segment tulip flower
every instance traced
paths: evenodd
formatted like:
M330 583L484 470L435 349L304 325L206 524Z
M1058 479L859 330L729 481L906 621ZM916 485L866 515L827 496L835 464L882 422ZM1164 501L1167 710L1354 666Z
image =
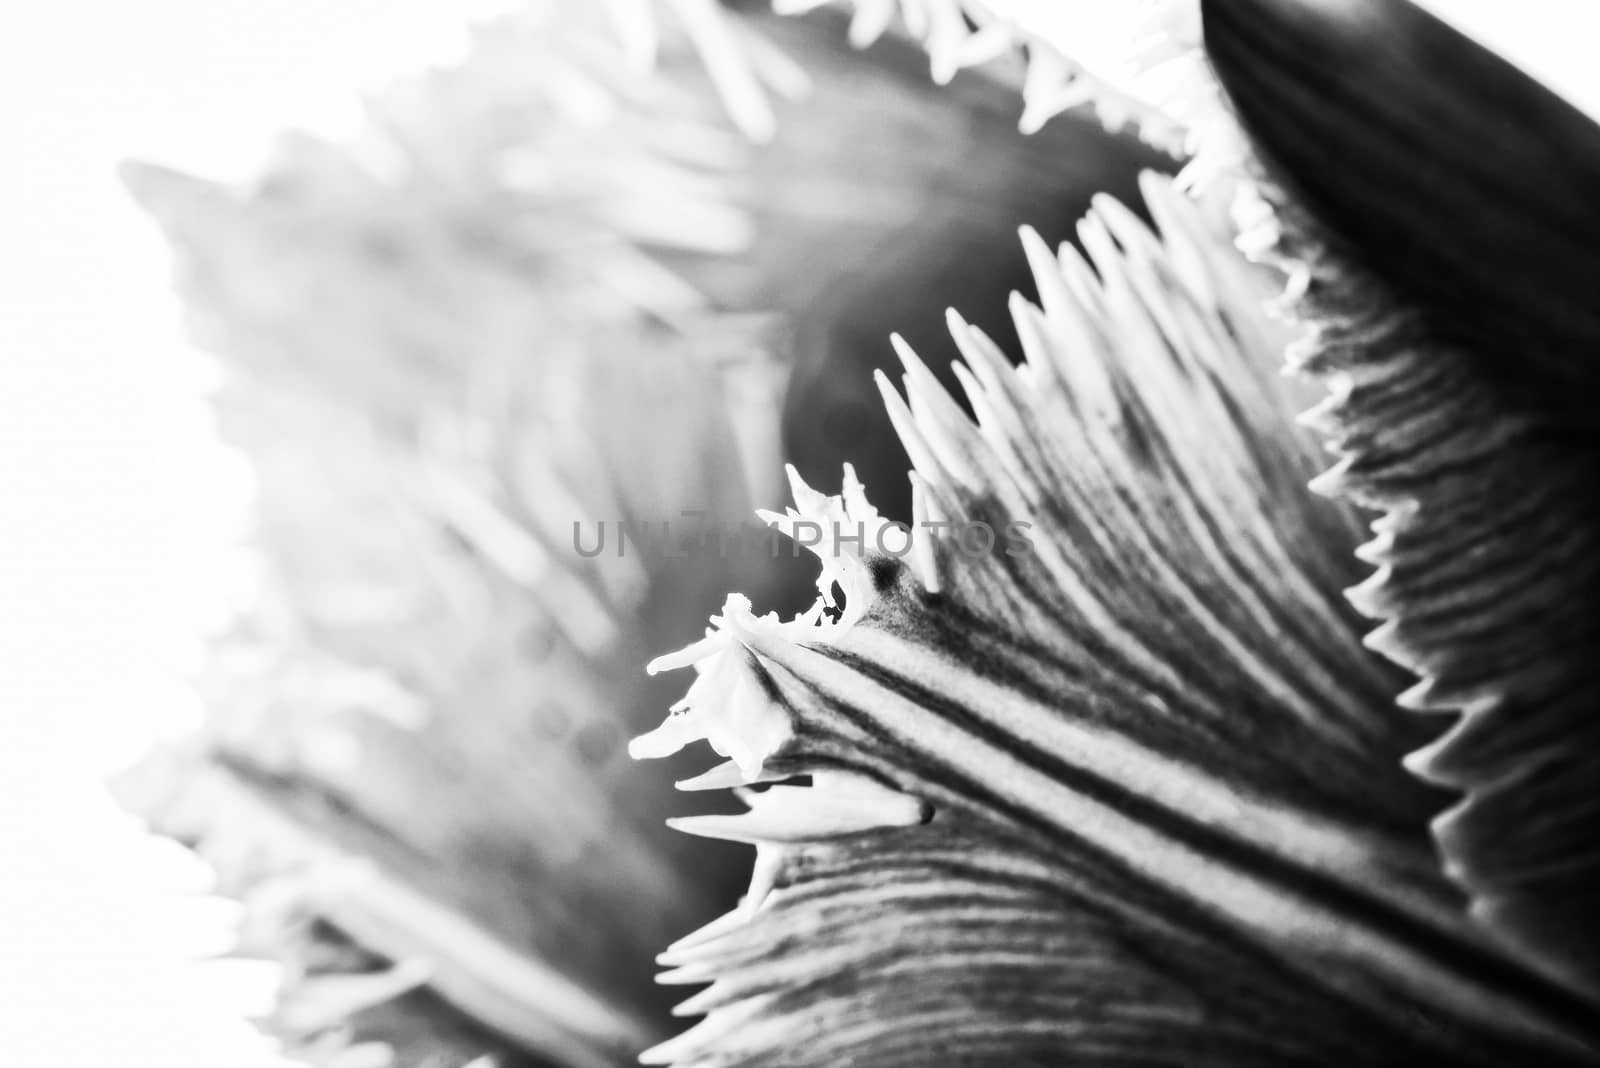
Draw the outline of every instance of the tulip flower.
M677 0L660 4L549 4L483 33L472 60L375 101L368 136L345 146L292 143L260 184L236 191L145 168L129 176L180 246L197 336L230 360L218 407L259 474L264 595L216 651L208 726L142 769L143 808L159 828L199 845L249 905L242 949L283 961L285 989L269 1026L305 1057L332 1065L498 1063L831 1066L1158 1064L1592 1064L1600 1053L1600 975L1595 944L1596 634L1593 191L1600 129L1518 70L1405 1L1243 0L1104 5L1003 0L861 0L802 19ZM755 513L821 564L800 579L779 554L593 553L565 540L571 524L675 519L686 507L719 522ZM629 751L662 759L706 741L720 761L691 767L620 761L621 737L667 712ZM786 459L791 506L773 511Z

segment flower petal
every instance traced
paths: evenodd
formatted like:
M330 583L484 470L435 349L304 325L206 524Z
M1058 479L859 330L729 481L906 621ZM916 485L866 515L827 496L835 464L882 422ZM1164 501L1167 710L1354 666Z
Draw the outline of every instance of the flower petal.
M1592 919L1600 884L1600 847L1591 829L1600 806L1600 681L1593 653L1600 640L1600 532L1593 519L1600 480L1595 422L1600 334L1600 216L1592 193L1600 170L1600 127L1511 66L1410 4L1290 4L1253 0L1207 6L1206 38L1218 71L1271 176L1266 191L1279 210L1257 242L1303 281L1298 313L1318 328L1296 359L1331 384L1331 397L1310 415L1341 458L1318 487L1384 512L1362 553L1378 570L1349 593L1361 611L1382 621L1367 643L1422 677L1400 700L1409 708L1461 713L1442 735L1407 761L1419 775L1467 795L1434 825L1447 868L1473 895L1473 911L1497 936L1543 969L1600 999L1600 933Z
M649 1064L1056 1063L1069 1056L1202 1063L1336 1063L1439 1053L1488 1063L1522 1049L1562 1050L1572 1006L1480 940L1435 869L1424 826L1439 802L1398 767L1421 728L1388 710L1396 676L1362 649L1355 621L1338 597L1357 535L1351 512L1305 495L1315 447L1282 431L1294 392L1274 371L1281 339L1259 315L1264 279L1241 263L1208 220L1160 179L1145 184L1159 236L1118 206L1099 204L1080 232L1090 260L1030 244L1047 310L1015 302L1027 363L1012 370L988 340L954 318L975 425L907 349L904 398L889 388L885 400L913 462L917 524L908 553L880 547L881 522L848 476L840 498L796 486L796 516L833 536L818 551L842 612L779 620L730 598L676 716L676 741L702 736L764 777L811 776L811 782L750 793L748 815L693 828L758 845L757 875L738 915L664 954L672 982L712 981L682 1009L708 1013L702 1024L646 1056ZM865 783L853 818L839 814L838 782ZM1026 538L998 548L976 524Z

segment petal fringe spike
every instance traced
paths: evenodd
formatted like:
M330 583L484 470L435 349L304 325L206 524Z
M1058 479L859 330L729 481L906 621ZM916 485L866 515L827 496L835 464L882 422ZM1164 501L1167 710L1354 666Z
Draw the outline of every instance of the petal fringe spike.
M1109 129L1131 128L1150 143L1175 154L1192 155L1199 136L1219 124L1218 99L1199 49L1197 0L1140 0L1112 5L1091 0L838 0L851 10L850 41L866 48L896 29L918 42L928 54L933 81L946 85L962 69L980 67L1015 79L1022 96L1021 130L1033 134L1059 114L1083 106L1092 107ZM830 0L774 0L773 9L782 14L802 14L830 4Z
M970 418L905 345L903 394L885 382L885 401L915 467L916 521L908 539L889 540L849 472L838 498L797 483L785 529L824 560L825 597L795 620L756 616L734 596L703 641L654 667L694 666L698 678L663 727L635 743L636 755L660 756L701 737L733 761L694 786L743 780L748 813L687 823L686 830L757 844L756 876L742 907L662 954L666 983L711 983L679 1008L706 1019L642 1059L672 1065L1055 1064L1082 1059L1229 1065L1450 1059L1463 1064L1577 1057L1588 1023L1567 997L1488 943L1436 867L1426 823L1444 801L1400 767L1424 726L1390 710L1398 676L1366 652L1340 589L1351 581L1359 529L1352 511L1303 492L1317 465L1315 443L1282 432L1301 400L1275 367L1284 337L1259 314L1272 280L1243 262L1200 211L1163 180L1144 185L1158 234L1115 203L1100 203L1081 228L1086 257L1024 237L1044 307L1016 298L1013 311L1027 361L1012 369L989 340L952 313Z

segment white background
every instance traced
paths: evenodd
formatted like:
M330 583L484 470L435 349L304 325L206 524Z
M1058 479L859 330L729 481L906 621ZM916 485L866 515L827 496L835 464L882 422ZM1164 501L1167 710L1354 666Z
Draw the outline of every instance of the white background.
M215 441L204 401L212 367L184 344L163 238L117 186L116 161L136 155L215 177L245 177L264 154L273 131L289 125L334 132L356 119L360 91L457 52L471 4L366 0L58 0L9 8L0 22L0 1062L20 1068L244 1068L273 1063L240 1015L265 1006L273 975L262 965L188 963L227 944L228 903L198 897L208 873L179 849L148 838L113 808L97 782L160 732L198 715L185 681L199 659L203 632L249 584L234 544L250 497L248 471Z

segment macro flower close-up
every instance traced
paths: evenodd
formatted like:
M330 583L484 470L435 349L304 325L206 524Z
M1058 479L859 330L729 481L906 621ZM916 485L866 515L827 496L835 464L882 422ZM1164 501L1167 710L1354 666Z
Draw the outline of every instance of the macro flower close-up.
M1600 31L1580 0L1540 0L1537 18L1573 21L1538 41L1467 0L519 0L467 21L453 54L385 73L335 131L281 122L228 177L136 143L102 175L162 249L179 329L204 363L204 434L181 453L225 458L241 488L237 531L213 535L245 575L170 682L196 709L94 772L104 828L197 864L204 887L171 908L228 910L194 974L250 962L268 984L253 1009L167 1000L161 1029L248 1016L255 1053L194 1052L194 1065L336 1068L920 1068L938 1066L1600 1064L1600 531L1592 517L1600 482L1600 90L1548 43ZM121 1036L123 1063L177 1068L172 1040ZM152 590L213 582L175 552L148 567ZM132 440L109 435L95 466L116 475ZM89 1049L42 1037L29 1050Z

